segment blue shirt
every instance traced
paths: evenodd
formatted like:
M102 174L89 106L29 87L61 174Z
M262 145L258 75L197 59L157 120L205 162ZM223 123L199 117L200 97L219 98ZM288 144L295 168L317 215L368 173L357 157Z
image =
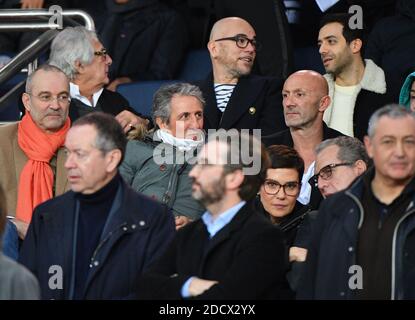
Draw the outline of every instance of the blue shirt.
M246 203L245 201L242 201L237 204L219 215L216 219L213 219L212 214L207 211L203 214L201 218L206 227L211 239L223 228L232 220L237 213ZM190 277L184 284L181 290L181 295L185 298L190 296L189 291L189 286L191 281L193 277Z

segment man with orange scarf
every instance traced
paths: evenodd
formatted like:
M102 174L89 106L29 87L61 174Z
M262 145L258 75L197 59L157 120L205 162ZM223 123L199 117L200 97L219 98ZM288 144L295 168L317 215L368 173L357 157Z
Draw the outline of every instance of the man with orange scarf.
M66 76L59 68L48 65L42 65L27 78L25 92L21 97L27 113L20 122L0 126L0 179L5 189L7 201L7 213L15 218L11 221L16 225L20 238L24 238L31 219L34 207L56 195L62 194L69 188L64 169L64 153L62 148L70 123L68 113L70 100L69 89L69 82Z

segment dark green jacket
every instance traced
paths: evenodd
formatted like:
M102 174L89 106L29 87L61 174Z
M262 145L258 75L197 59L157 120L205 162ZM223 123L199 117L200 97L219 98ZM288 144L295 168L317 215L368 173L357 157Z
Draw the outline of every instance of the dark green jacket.
M151 137L147 137L142 141L129 141L128 143L124 160L120 167L120 173L125 180L133 189L161 202L165 204L170 208L176 216L185 216L194 220L199 218L205 210L197 201L192 198L191 191L191 180L188 175L192 167L190 164L183 160L188 156L170 145L157 141L153 141Z

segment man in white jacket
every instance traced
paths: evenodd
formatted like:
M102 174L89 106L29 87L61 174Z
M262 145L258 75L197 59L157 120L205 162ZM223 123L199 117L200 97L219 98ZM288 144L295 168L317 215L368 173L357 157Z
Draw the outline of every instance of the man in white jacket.
M332 14L324 17L321 22L318 40L318 46L322 61L326 71L325 77L329 85L329 93L332 102L325 112L324 119L328 126L337 130L346 135L353 136L362 140L367 130L369 117L375 111L393 100L388 97L384 71L371 60L364 60L362 56L363 40L363 29L351 29L350 21L352 16L348 14Z

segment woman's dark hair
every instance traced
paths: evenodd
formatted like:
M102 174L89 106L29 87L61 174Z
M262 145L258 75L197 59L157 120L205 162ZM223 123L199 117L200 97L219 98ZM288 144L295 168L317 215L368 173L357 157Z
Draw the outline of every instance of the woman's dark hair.
M272 145L267 148L271 163L269 169L276 169L280 168L287 169L295 169L298 173L300 183L304 172L304 162L296 150L290 147L283 145Z

